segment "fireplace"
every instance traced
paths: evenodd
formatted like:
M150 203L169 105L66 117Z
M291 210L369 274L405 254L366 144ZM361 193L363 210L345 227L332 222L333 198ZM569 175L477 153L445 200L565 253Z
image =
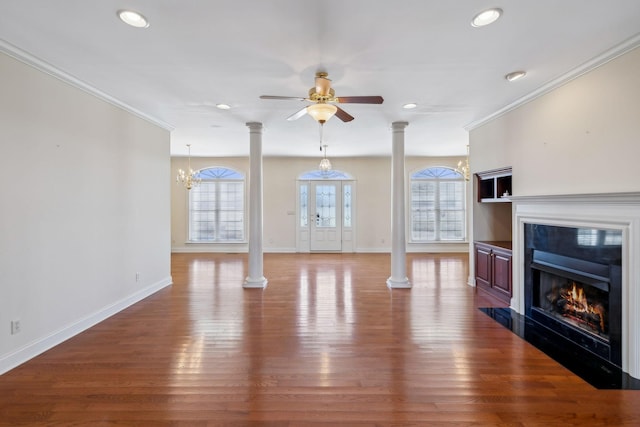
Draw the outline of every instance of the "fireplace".
M534 297L532 285L535 274L541 275L547 286L553 287L547 274L558 276L565 281L555 285L565 287L566 281L574 281L600 291L589 290L590 298L605 298L599 291L607 293L608 306L603 304L606 310L605 328L603 332L586 329L566 321L564 329L579 332L580 337L590 343L597 343L598 351L609 352L610 365L617 366L632 378L640 380L640 192L588 194L512 196L513 220L513 296L511 300L511 309L537 325L542 321L531 319L547 309L541 306L534 310L532 304ZM549 261L544 253L565 257L576 264L579 270L586 265L586 274L578 274L571 265L558 269L556 260ZM542 290L538 289L536 299L547 298ZM546 326L541 327L550 334L559 335ZM546 317L558 317L554 314L544 313ZM534 263L534 253L538 254ZM588 271L593 266L596 271Z
M526 223L524 227L525 251L524 268L525 278L524 287L525 315L554 333L582 347L597 356L621 368L622 362L621 322L622 314L622 235L621 230L578 227L568 227L542 224Z

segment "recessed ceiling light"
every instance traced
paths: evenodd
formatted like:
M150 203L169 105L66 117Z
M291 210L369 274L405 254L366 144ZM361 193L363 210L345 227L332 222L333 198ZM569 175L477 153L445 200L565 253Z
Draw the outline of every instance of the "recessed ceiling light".
M502 9L498 8L493 8L484 11L476 15L473 19L471 23L472 27L480 27L488 25L494 22L499 19L502 14Z
M523 71L514 71L505 75L505 79L509 81L510 82L517 80L525 76L527 72Z
M216 104L216 107L219 109L224 110L228 110L232 107L231 106L227 104L219 103L220 104Z
M417 104L415 103L406 103L408 104L404 104L402 108L407 109L412 109L417 107Z
M145 28L149 27L149 23L147 19L141 14L137 12L130 10L119 10L116 15L125 23L131 26L138 28Z

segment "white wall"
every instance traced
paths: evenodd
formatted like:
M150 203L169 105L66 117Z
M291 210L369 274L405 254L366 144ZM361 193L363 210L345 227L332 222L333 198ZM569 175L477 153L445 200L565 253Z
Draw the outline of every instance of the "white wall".
M56 78L0 53L0 131L2 154L0 158L0 295L0 374L170 283L169 132ZM22 331L11 336L10 321L20 319Z
M355 178L357 195L355 207L356 229L356 252L390 252L391 214L391 157L351 157L349 158L331 158L333 169L346 172ZM320 157L316 158L267 157L263 158L263 186L264 190L263 205L264 216L263 227L265 252L296 252L296 214L296 192L297 177L305 172L317 169ZM217 251L230 252L246 252L247 244L229 245L187 244L187 202L188 194L185 188L177 184L172 186L172 251L177 252L213 252ZM195 157L190 160L193 170L215 166L226 166L249 175L249 158L199 158ZM445 166L456 167L460 157L407 157L405 167L407 175L425 167L436 166ZM452 252L467 250L467 244L421 245L410 245L407 250ZM187 159L182 157L172 159L171 171L174 178L179 168L186 169ZM250 137L247 132L247 145Z

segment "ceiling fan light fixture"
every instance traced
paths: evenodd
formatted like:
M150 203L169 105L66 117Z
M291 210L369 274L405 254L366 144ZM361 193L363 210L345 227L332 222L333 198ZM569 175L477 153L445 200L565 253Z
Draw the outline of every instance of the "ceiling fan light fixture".
M521 70L520 71L516 71L509 73L506 76L505 74L505 79L510 82L517 80L524 77L526 74L526 72Z
M117 15L121 21L127 24L136 28L149 28L149 22L146 17L138 12L131 10L118 10Z
M306 108L308 114L321 124L324 123L332 117L337 111L337 107L333 104L321 103L318 103L310 105Z
M472 19L471 24L474 27L481 27L492 24L499 19L502 14L502 9L498 8L493 8L481 12Z

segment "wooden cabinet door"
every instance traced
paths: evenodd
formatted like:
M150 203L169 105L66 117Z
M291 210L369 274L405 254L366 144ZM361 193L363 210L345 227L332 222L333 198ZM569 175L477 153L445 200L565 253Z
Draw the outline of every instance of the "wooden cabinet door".
M493 286L495 290L502 292L510 297L512 296L512 258L511 254L505 253L494 249L493 254Z
M475 252L476 283L476 286L491 287L491 277L492 273L491 262L491 256L492 252L491 249L482 246L476 245Z

